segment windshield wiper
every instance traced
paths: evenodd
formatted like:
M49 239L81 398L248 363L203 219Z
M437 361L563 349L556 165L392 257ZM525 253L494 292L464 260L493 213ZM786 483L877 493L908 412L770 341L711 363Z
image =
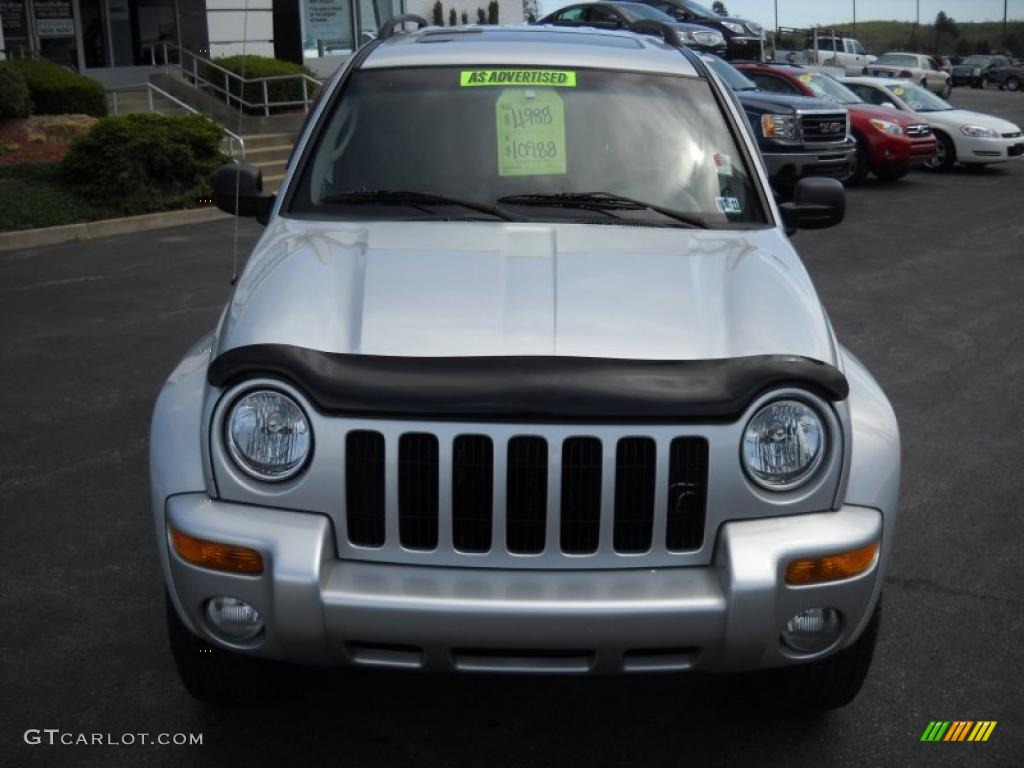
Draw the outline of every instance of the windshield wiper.
M649 210L676 221L688 227L697 228L708 228L705 219L639 200L607 192L592 192L590 193L566 193L513 195L499 198L497 202L504 204L516 205L587 208L598 210Z
M369 190L367 191L352 191L328 194L322 198L320 202L339 204L384 204L409 205L415 207L438 205L453 205L484 213L508 221L518 220L495 206L437 193L418 191L396 190Z

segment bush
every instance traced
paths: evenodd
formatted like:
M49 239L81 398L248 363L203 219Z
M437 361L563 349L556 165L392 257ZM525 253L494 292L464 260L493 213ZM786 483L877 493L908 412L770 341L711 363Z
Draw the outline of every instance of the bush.
M488 23L496 25L499 23L499 5L497 0L491 0L488 5Z
M0 119L7 118L25 118L31 113L31 102L29 89L23 76L17 71L4 63L0 63Z
M436 0L432 7L433 24L436 26L444 26L444 20L443 7L440 0Z
M477 23L480 25L485 25L487 22L487 13L483 8L477 7Z
M62 163L62 172L68 183L89 199L125 214L132 214L194 206L200 198L211 197L213 172L229 159L220 152L222 130L217 124L196 115L132 114L101 119L87 134L75 139Z
M256 55L238 55L215 59L213 63L247 79L284 75L305 74L313 77L313 72L307 67L290 62ZM301 104L303 96L302 82L298 79L267 82L269 102L297 102L290 108L298 108ZM245 85L244 99L252 104L263 104L263 83L250 83ZM222 72L208 67L206 77L219 87L224 88L224 77ZM307 81L306 88L310 100L316 94L316 85ZM232 94L236 96L240 95L240 84L233 80L230 85Z
M449 12L449 26L453 27L458 25L458 18L456 9L452 8Z
M28 87L33 105L33 111L37 114L84 114L101 117L107 114L107 103L105 91L99 82L73 72L49 61L27 59L8 61L5 66L10 67L22 75Z

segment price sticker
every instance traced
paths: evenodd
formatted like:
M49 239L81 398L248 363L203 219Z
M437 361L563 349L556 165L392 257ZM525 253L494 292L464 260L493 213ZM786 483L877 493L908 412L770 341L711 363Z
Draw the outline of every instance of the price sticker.
M500 176L567 174L564 104L556 90L508 89L496 101L498 172Z

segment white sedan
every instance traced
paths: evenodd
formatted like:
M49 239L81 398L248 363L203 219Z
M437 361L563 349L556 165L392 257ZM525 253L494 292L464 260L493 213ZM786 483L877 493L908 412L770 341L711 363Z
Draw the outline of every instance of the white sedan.
M867 102L918 115L929 124L938 142L937 155L925 163L925 167L933 170L950 168L956 163L977 165L1003 162L1016 157L1024 156L1024 136L1020 127L1009 121L993 116L956 108L933 93L910 82L868 77L846 77L841 81Z

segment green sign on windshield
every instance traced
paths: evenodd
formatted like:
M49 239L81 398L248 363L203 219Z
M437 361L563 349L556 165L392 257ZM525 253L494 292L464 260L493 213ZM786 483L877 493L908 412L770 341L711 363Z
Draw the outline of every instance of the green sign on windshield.
M564 105L558 93L550 90L508 89L503 92L496 102L498 168L500 176L567 174Z

